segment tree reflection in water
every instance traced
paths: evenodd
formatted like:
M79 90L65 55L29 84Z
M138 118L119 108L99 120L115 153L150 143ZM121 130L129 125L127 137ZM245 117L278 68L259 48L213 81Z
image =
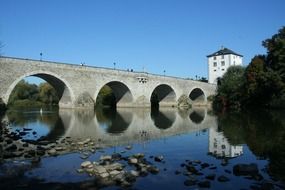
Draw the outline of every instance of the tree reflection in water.
M268 159L269 163L268 168L269 172L280 179L285 180L285 116L285 112L257 110L257 111L248 112L241 114L243 113L236 113L232 114L222 115L218 117L218 126L219 130L223 131L225 136L227 137L230 143L234 145L241 144L246 144L253 153L258 157L264 159Z

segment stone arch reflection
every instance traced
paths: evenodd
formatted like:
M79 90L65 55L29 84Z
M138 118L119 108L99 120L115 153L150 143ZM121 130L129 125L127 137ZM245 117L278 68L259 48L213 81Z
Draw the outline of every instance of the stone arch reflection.
M177 110L169 109L157 109L153 108L155 109L151 109L151 118L154 123L155 126L160 129L163 130L170 128L171 128L176 119L176 116L175 111Z
M201 124L204 120L206 116L207 110L203 108L196 108L194 109L190 112L190 113L189 117L192 122L196 124Z
M51 108L45 108L45 112L39 113L38 109L34 109L25 109L14 111L16 110L11 110L6 113L6 115L11 124L10 129L15 132L20 134L21 138L24 140L41 141L43 140L52 142L65 135L65 130L64 125L58 113L57 109Z
M99 125L104 129L106 133L111 134L120 134L127 130L127 129L132 121L133 114L130 112L123 109L110 109L106 108L104 109L100 109L96 110L96 117Z

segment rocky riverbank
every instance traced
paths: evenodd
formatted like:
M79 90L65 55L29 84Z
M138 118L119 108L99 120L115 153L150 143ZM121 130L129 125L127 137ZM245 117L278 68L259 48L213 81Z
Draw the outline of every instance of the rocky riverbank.
M51 156L56 156L62 154L73 152L80 152L82 159L86 159L90 155L96 152L96 149L102 148L95 144L95 142L89 138L84 140L74 140L69 137L65 137L55 141L48 141L43 139L35 140L27 140L22 138L29 133L34 135L38 132L28 128L22 128L21 130L11 131L8 128L9 123L2 123L0 142L2 151L0 154L0 159L5 160L10 160L17 159L19 160L30 159L35 162L40 161L40 157Z
M135 182L137 177L144 177L150 174L157 175L161 170L153 163L145 158L145 155L140 153L129 156L123 156L119 153L114 153L116 154L101 156L98 162L85 161L81 163L81 167L77 171L80 173L86 173L90 176L95 176L101 185L118 185L124 187L130 187ZM164 161L162 156L157 156L151 161L160 162Z

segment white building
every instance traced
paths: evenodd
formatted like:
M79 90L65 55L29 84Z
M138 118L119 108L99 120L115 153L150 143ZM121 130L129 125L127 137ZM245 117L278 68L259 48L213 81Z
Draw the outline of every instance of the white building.
M222 47L220 50L214 53L207 56L208 60L208 83L218 84L217 83L218 79L224 75L224 74L230 66L238 65L242 65L242 60L243 56L229 49Z

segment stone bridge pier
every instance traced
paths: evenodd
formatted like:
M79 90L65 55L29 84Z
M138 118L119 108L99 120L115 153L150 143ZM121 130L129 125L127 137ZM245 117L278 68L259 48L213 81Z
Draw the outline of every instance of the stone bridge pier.
M208 96L215 94L216 85L205 83L192 80L188 80L180 78L157 75L141 72L132 72L128 71L78 65L26 59L4 57L0 57L0 98L7 104L12 91L19 82L26 77L31 76L35 76L43 79L53 86L56 90L60 98L59 107L64 108L94 108L98 94L105 84L110 87L115 95L117 107L149 107L155 105L162 107L175 107L180 104L181 100L189 102L193 105L206 105Z

